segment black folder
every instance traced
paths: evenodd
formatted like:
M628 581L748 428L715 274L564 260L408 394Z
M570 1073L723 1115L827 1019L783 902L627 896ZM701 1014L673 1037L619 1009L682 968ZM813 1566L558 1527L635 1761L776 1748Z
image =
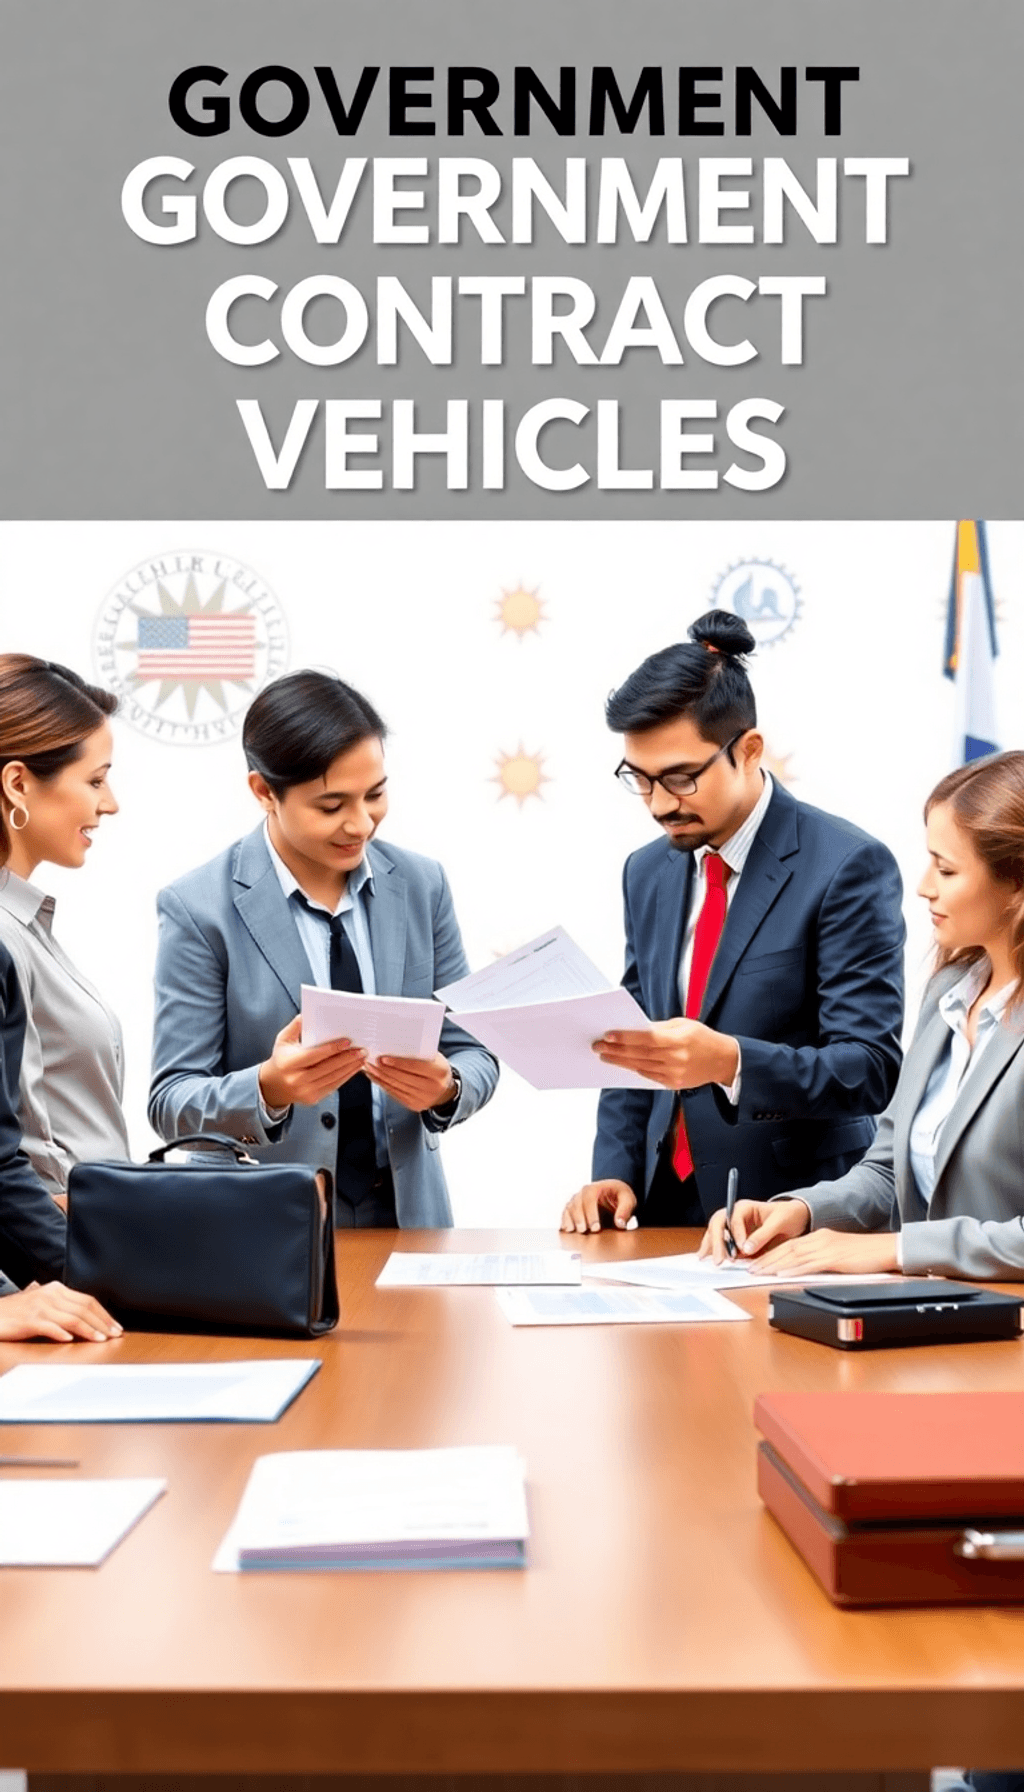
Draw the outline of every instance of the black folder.
M901 1278L888 1283L865 1283L772 1291L769 1306L769 1323L773 1328L841 1349L852 1349L986 1339L1019 1338L1024 1327L1024 1300L974 1285L935 1278Z

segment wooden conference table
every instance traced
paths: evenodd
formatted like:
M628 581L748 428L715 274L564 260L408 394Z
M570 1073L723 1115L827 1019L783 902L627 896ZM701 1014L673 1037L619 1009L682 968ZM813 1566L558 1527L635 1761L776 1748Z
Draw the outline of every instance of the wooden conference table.
M20 1361L163 1361L285 1354L322 1356L323 1368L277 1425L0 1427L0 1449L79 1457L83 1475L166 1475L169 1491L99 1571L0 1572L0 1761L29 1767L33 1789L70 1785L62 1776L146 1776L284 1776L415 1776L418 1784L479 1781L580 1786L580 1776L630 1776L743 1776L842 1773L848 1785L922 1785L926 1768L949 1761L998 1768L1024 1761L1024 1610L836 1611L757 1501L751 1409L758 1391L789 1388L1014 1389L1024 1386L1024 1345L1005 1342L849 1356L769 1332L763 1291L736 1297L755 1314L751 1325L512 1329L488 1289L377 1291L372 1284L390 1249L550 1248L551 1233L372 1233L339 1236L342 1326L315 1344L132 1335L111 1346L0 1346L0 1371ZM413 1447L474 1442L513 1442L526 1460L533 1536L528 1571L215 1576L209 1566L258 1453L320 1447ZM601 1259L695 1248L697 1234L656 1232L561 1241Z

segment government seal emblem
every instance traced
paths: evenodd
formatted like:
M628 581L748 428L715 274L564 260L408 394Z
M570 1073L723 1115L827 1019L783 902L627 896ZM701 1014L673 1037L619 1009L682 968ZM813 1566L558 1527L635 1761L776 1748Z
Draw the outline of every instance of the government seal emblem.
M734 563L719 577L712 591L712 605L734 612L747 624L759 647L775 646L791 632L801 612L800 589L792 575L784 568L769 559L757 559Z
M233 556L214 552L183 550L165 553L139 563L119 581L101 606L94 633L94 662L100 681L120 698L120 715L141 734L168 744L198 746L233 738L252 696L287 667L288 635L278 601L260 576Z

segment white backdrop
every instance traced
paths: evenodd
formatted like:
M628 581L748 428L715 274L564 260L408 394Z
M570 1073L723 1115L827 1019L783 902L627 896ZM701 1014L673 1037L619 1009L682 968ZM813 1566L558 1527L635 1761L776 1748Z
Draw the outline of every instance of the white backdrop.
M388 721L391 806L383 834L445 863L472 968L560 920L613 978L621 969L620 867L627 852L655 836L644 806L611 781L621 750L603 724L603 698L646 654L676 639L711 602L714 582L736 560L772 558L800 585L802 612L788 637L757 655L751 670L770 751L796 797L843 814L883 838L898 856L907 888L909 1024L924 975L929 932L914 888L923 864L921 802L951 763L953 686L940 676L953 523L632 523L199 523L175 522L0 525L1 645L61 660L93 678L92 628L104 599L131 566L171 549L211 549L251 565L274 592L291 634L290 668L328 666L365 691ZM84 870L72 873L41 867L36 879L58 896L57 930L65 946L120 1011L128 1043L127 1113L136 1156L152 1147L145 1116L157 889L257 823L238 740L205 747L158 744L119 722L112 779L122 813L104 822ZM442 1147L457 1224L554 1224L564 1199L588 1174L594 1103L590 1093L536 1093L506 1070L492 1105ZM1000 523L988 530L1001 648L997 669L1002 745L1021 745L1024 686L1024 523ZM521 804L495 781L501 760L520 749L539 758L546 782ZM503 628L497 612L503 592L537 590L544 619L524 635Z

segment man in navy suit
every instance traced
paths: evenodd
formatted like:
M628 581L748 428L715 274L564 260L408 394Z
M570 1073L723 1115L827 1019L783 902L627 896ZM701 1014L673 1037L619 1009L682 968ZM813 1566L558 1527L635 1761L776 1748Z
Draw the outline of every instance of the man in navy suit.
M635 1210L641 1225L700 1225L725 1203L729 1170L739 1170L741 1194L758 1200L842 1174L864 1155L897 1081L903 1004L901 883L894 857L881 843L845 821L798 802L764 771L754 698L741 656L756 645L745 625L729 612L711 611L689 629L690 641L650 656L607 701L608 725L625 736L619 778L645 801L664 838L631 855L625 867L626 970L623 980L653 1024L643 1031L609 1033L594 1047L604 1062L636 1070L659 1088L609 1089L601 1095L591 1181L568 1202L561 1224L568 1231L598 1230L603 1221L624 1227Z

